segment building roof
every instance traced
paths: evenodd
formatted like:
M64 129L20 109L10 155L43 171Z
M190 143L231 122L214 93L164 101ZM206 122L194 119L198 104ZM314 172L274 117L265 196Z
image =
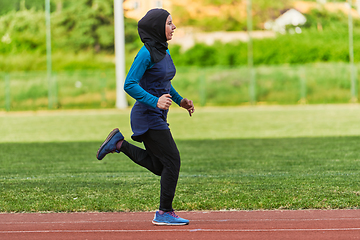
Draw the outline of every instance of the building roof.
M291 9L287 11L275 20L275 24L279 25L280 26L292 25L295 26L302 25L306 23L306 17L301 13L295 9Z

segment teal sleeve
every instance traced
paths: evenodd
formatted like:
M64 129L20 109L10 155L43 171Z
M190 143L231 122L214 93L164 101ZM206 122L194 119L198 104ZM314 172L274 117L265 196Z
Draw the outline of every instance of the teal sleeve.
M177 104L180 106L180 103L183 98L178 93L171 84L170 95L172 96L172 100Z
M125 80L124 86L124 90L132 97L136 100L140 102L150 106L156 108L158 100L159 98L145 91L139 84L140 81L146 70L150 68L154 65L151 60L150 54L144 45L140 50L135 58L133 63Z

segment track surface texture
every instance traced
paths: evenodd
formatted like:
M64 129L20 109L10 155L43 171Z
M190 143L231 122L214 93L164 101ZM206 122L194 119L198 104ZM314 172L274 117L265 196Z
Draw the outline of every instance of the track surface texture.
M190 220L190 224L186 226L155 226L151 222L154 216L154 212L116 213L7 213L0 214L0 239L48 240L59 239L105 239L109 240L116 239L194 239L199 240L204 239L208 240L223 239L245 239L249 240L256 239L308 239L325 240L338 239L360 239L360 210L308 210L286 211L275 210L273 211L211 211L177 212L179 216Z

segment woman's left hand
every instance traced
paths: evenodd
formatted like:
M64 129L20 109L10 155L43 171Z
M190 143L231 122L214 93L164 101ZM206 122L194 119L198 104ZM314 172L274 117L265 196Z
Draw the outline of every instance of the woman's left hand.
M183 98L180 103L180 105L181 107L186 109L186 111L187 109L191 118L193 112L195 111L193 103L193 101L186 98Z

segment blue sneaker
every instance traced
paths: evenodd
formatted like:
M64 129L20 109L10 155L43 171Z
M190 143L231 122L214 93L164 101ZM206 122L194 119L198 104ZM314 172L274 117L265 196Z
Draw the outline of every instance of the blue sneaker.
M176 215L174 211L168 212L163 213L165 214L161 214L157 211L156 210L155 217L152 222L153 224L158 225L187 225L189 224L189 220L181 218L180 217Z
M124 138L122 134L120 132L118 128L115 128L108 136L99 149L96 156L98 160L102 160L108 153L116 152L120 152L116 149L116 146L117 142L123 140Z

